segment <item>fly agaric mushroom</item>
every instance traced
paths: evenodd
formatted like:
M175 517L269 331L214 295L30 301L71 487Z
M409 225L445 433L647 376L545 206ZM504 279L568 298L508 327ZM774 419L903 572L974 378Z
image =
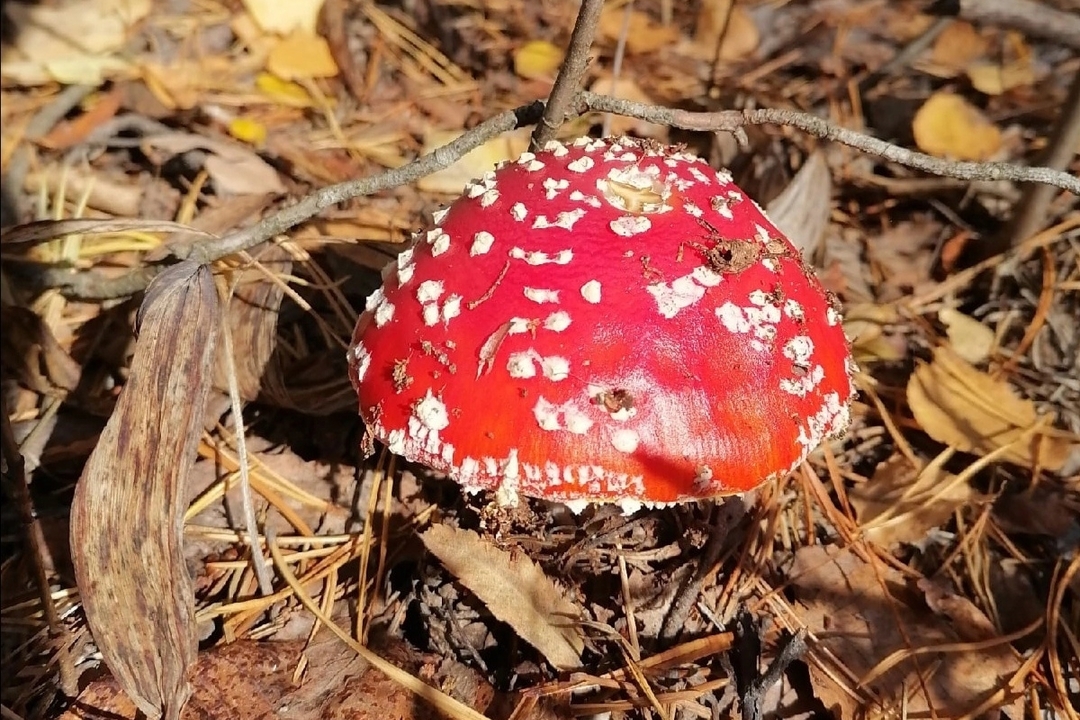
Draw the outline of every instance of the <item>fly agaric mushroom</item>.
M541 152L525 154L475 182L384 273L383 286L370 296L356 327L349 354L351 376L368 431L393 452L449 475L468 491L494 490L502 503L514 503L519 495L565 502L577 510L589 502L618 502L626 509L741 493L791 471L825 438L841 434L848 424L854 367L836 303L790 243L724 171L714 172L704 161L677 148L626 138L605 140L582 138L569 145L550 143Z

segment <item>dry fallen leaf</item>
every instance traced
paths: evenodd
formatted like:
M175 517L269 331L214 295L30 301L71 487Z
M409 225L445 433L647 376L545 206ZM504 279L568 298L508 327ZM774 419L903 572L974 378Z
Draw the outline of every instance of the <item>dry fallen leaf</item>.
M3 77L24 84L31 85L54 81L71 84L82 83L98 86L106 79L128 68L128 63L116 56L127 41L130 29L151 11L151 0L69 0L58 3L4 3L4 25L10 24L18 30L11 33L15 44L4 43L0 71Z
M270 51L266 61L267 70L282 79L288 81L306 79L335 77L339 71L326 40L320 36L305 31L296 31L275 43Z
M954 20L935 39L930 55L930 61L934 74L940 77L953 77L964 71L970 64L984 56L989 49L990 43L973 25L961 20Z
M291 0L284 2L277 0L243 0L243 5L263 32L284 35L297 31L302 31L313 34L316 30L320 10L325 0Z
M980 161L989 159L1000 150L1002 143L1001 133L980 110L958 95L946 92L936 92L919 109L914 118L912 127L915 141L919 149L930 154L962 160Z
M990 63L974 63L966 69L966 73L974 88L987 95L999 95L1015 88L1032 85L1036 79L1034 66L1029 58L1004 64Z
M995 342L994 331L986 325L971 317L952 308L944 308L937 315L945 327L950 346L956 353L968 363L977 364L984 362L989 356L993 349Z
M868 707L883 717L905 713L907 717L959 717L977 708L990 694L1007 686L1021 663L1008 643L980 649L912 655L910 651L947 645L961 640L951 624L927 611L922 593L906 586L905 578L889 566L868 564L849 549L816 545L798 549L790 574L797 601L795 612L827 653L815 652L816 660L809 663L812 683L818 698L841 720L863 717ZM1022 694L1008 707L1011 717L1023 717L1023 713L1011 714L1022 706ZM843 668L827 665L830 654ZM837 680L846 676L855 678L852 682Z
M513 59L515 74L525 79L553 79L564 57L564 51L550 42L543 40L531 40L520 47L514 52Z
M275 169L251 149L235 142L214 139L183 132L172 132L149 136L143 139L144 146L178 155L198 148L208 151L204 166L214 183L215 190L222 194L239 195L258 195L270 193L284 193L285 189Z
M474 532L452 528L446 525L436 525L421 535L425 545L459 581L483 602L495 617L511 626L524 640L535 647L555 667L561 670L581 667L580 655L584 647L583 639L575 620L580 614L580 609L565 597L562 590L529 558L502 550L483 540Z
M637 9L631 9L626 34L626 52L631 55L654 52L677 41L679 37L679 29L673 25L664 25L656 21L647 13ZM626 7L609 4L602 12L598 28L599 36L610 42L617 42L623 33L623 27L626 20Z
M276 345L279 310L284 291L283 282L275 282L266 274L287 275L292 267L289 253L278 245L270 244L252 249L249 253L258 261L264 270L252 267L246 268L233 275L230 285L235 289L228 305L227 316L231 335L236 376L240 397L246 401L254 401L259 394L264 371ZM216 388L226 391L228 369L223 357L214 365L214 383Z
M719 59L725 61L737 61L750 56L757 48L760 42L760 33L753 19L745 8L740 4L735 4L735 0L704 0L697 18L695 35L693 44L697 55L703 59L711 61L717 56L717 43L720 42Z
M902 543L913 543L923 539L927 531L941 525L949 519L954 511L970 503L977 495L968 482L958 482L956 477L933 463L919 470L912 467L907 459L897 455L878 466L870 480L849 490L848 494L852 505L856 510L861 529L867 538L882 547L891 548Z
M420 179L417 184L421 191L460 195L468 181L480 178L485 172L493 171L497 163L511 160L519 156L528 146L531 132L528 127L516 131L501 135L488 141L471 151L451 166ZM423 152L428 153L452 141L462 133L458 131L434 131L425 138Z
M885 326L899 322L900 317L896 308L893 304L855 303L848 306L845 311L843 324L845 333L852 345L852 351L856 361L860 364L864 363L897 361L905 357L903 338L891 338L885 335Z
M831 213L832 179L824 154L818 150L809 156L787 187L769 203L767 209L769 217L776 225L801 252L805 258L811 258L818 250Z
M209 269L187 260L164 271L149 287L139 314L138 338L126 384L77 485L71 512L71 554L87 622L106 664L141 711L149 717L176 720L190 692L188 673L195 662L196 644L193 590L183 556L184 487L198 444L211 381L211 366L219 321L217 292Z
M964 452L982 455L1004 448L1002 459L1026 466L1038 465L1053 471L1060 470L1077 444L1077 440L1068 438L1050 428L1049 418L1040 417L1031 401L1019 398L1004 380L992 377L972 366L954 352L944 347L935 350L932 362L921 364L912 375L907 386L907 399L915 419L927 434L935 440Z

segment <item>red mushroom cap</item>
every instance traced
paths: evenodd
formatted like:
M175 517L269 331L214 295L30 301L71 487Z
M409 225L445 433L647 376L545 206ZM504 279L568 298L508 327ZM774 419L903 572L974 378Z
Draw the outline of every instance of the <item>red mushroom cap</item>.
M371 433L395 453L448 474L468 490L498 490L501 500L513 502L519 494L572 503L619 502L629 510L643 503L668 503L742 492L790 471L826 437L839 435L848 425L853 365L837 306L795 249L726 174L680 149L632 139L598 140L583 138L568 146L552 142L541 153L527 153L471 184L426 234L391 265L356 326L348 360L362 415Z

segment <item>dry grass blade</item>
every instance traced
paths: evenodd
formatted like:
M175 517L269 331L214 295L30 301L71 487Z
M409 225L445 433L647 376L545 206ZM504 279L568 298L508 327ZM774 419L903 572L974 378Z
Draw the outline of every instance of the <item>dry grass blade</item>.
M479 597L497 618L510 625L525 640L535 647L558 669L573 669L581 666L580 654L585 646L582 637L572 620L580 614L579 608L563 596L562 592L533 561L523 556L516 557L482 540L476 533L436 524L420 536L425 545L462 584Z
M211 367L217 331L218 296L209 269L186 261L167 270L150 286L139 317L139 336L127 383L78 483L71 514L72 557L89 627L107 665L146 716L176 720L190 692L187 675L196 658L193 591L182 553L183 486L200 438L204 407L211 385Z
M122 219L66 219L64 220L42 220L14 227L0 234L0 244L4 245L47 242L68 235L77 235L106 234L135 231L143 232L180 233L190 234L206 238L214 238L213 234L201 231L190 226L175 222L158 220L153 221Z

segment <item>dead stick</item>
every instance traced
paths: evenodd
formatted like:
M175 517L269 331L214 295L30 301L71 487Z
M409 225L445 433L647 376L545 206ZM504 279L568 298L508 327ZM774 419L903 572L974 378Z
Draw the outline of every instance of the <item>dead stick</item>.
M1029 0L937 0L928 9L929 13L947 16L955 16L970 22L1018 30L1030 37L1039 37L1080 51L1080 15L1056 9L1046 4Z
M581 83L588 61L588 54L593 41L603 5L603 0L583 0L573 29L567 53L560 68L541 119L535 128L531 138L530 149L534 152L545 146L547 142L554 139L557 131L571 109L573 99L580 89Z
M1065 103L1045 151L1039 160L1040 164L1056 170L1066 170L1080 144L1080 68L1074 75ZM1052 186L1033 184L1026 186L1023 196L1017 205L1017 211L1006 232L989 252L987 256L1003 252L1009 247L1016 247L1047 224L1049 207L1056 193Z
M20 514L23 533L26 541L26 550L30 557L49 636L56 650L60 690L71 699L78 694L78 678L69 652L70 640L68 629L60 618L52 598L50 583L44 562L46 543L43 530L34 510L25 470L25 462L14 436L6 406L0 420L0 439L6 466L3 475L7 489Z
M824 119L811 114L779 109L736 110L697 113L640 103L582 91L571 105L571 112L597 111L613 113L691 130L735 132L746 126L769 124L791 126L817 137L838 142L885 159L934 174L966 180L1006 180L1048 184L1080 195L1080 178L1050 168L1021 166L1009 163L985 163L948 161L910 150L858 132L835 126ZM371 177L342 183L321 189L254 225L221 238L191 246L181 258L193 257L203 262L210 262L249 248L268 240L314 217L325 208L345 201L409 183L452 164L473 149L501 133L538 121L544 104L538 102L499 114L468 131L450 143L408 164ZM90 300L120 298L140 292L161 269L157 266L146 266L114 279L105 279L93 271L78 273L50 268L38 271L35 279L40 287L60 289L67 297Z
M967 180L993 181L1000 180L1044 183L1080 195L1080 178L1046 167L1031 167L999 162L988 163L950 161L903 148L871 136L834 125L822 118L812 114L782 109L733 110L713 112L693 112L657 106L582 91L580 98L586 108L600 112L609 112L695 131L721 131L732 132L743 127L769 124L794 127L816 137L841 143L870 154L933 174Z

